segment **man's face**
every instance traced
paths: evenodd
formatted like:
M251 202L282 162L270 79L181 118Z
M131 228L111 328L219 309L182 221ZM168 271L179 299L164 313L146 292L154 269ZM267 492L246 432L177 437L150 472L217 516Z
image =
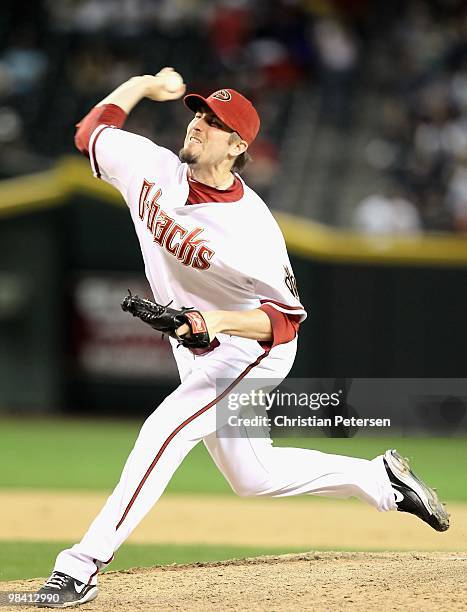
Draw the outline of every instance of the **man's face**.
M186 161L191 164L204 165L216 165L226 159L229 153L233 153L233 146L230 141L232 132L211 110L206 107L202 107L196 113L194 117L188 126L183 148L180 152L180 157L182 161Z

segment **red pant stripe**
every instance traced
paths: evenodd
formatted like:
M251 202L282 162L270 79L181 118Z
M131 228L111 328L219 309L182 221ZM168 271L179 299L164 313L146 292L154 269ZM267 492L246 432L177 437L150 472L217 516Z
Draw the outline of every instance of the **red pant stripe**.
M90 585L92 580L97 573L99 572L99 568L97 564L98 560L97 559L93 559L93 563L96 565L96 569L89 579L87 585ZM104 565L108 565L113 559L114 556L113 553L109 560L105 561L104 564Z
M157 454L144 475L133 495L117 525L116 530L119 528L125 519L141 490L144 484L150 475L152 471L160 459L163 453L175 436L186 426L213 406L230 392L232 388L250 372L254 367L258 365L263 358L270 352L267 350L261 355L240 374L238 378L234 381L217 397L183 422L169 435L159 450Z

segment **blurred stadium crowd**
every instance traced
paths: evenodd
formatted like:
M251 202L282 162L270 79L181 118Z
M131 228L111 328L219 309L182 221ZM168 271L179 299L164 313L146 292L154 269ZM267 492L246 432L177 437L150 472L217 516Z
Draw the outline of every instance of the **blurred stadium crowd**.
M367 171L377 178L377 190L369 186L365 196L350 203L352 214L348 217L357 229L369 232L467 231L467 6L463 0L416 1L348 0L48 0L31 2L4 0L0 13L0 178L46 169L61 155L73 151L73 126L93 104L130 76L153 72L165 65L174 66L183 74L191 90L207 93L223 86L235 87L255 101L264 122L260 137L251 151L256 162L246 171L247 181L266 198L274 187L283 153L282 143L291 120L292 98L297 91L318 108L319 122L344 133L351 129L354 113L365 98L377 100L377 122L363 149ZM131 116L126 127L178 151L188 117L182 104L161 105L155 114L153 104L143 102Z

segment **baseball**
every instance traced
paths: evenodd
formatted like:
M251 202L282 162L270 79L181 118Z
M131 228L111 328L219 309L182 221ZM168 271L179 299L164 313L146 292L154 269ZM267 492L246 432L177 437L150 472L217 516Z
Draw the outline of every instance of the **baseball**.
M171 72L163 75L164 79L164 86L167 91L173 93L177 92L183 84L183 79L179 73L175 72Z

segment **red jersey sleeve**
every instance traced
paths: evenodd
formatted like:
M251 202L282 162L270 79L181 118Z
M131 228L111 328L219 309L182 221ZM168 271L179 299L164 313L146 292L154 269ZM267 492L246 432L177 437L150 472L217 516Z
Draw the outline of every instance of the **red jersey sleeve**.
M280 311L271 306L266 304L258 308L267 314L270 320L272 328L273 338L271 345L271 348L280 344L286 343L294 339L297 334L300 323L300 315L287 314Z
M98 125L107 125L121 128L125 123L127 116L124 110L114 104L106 104L106 105L94 107L76 126L77 130L75 136L75 144L79 151L89 158L89 145L91 136Z

